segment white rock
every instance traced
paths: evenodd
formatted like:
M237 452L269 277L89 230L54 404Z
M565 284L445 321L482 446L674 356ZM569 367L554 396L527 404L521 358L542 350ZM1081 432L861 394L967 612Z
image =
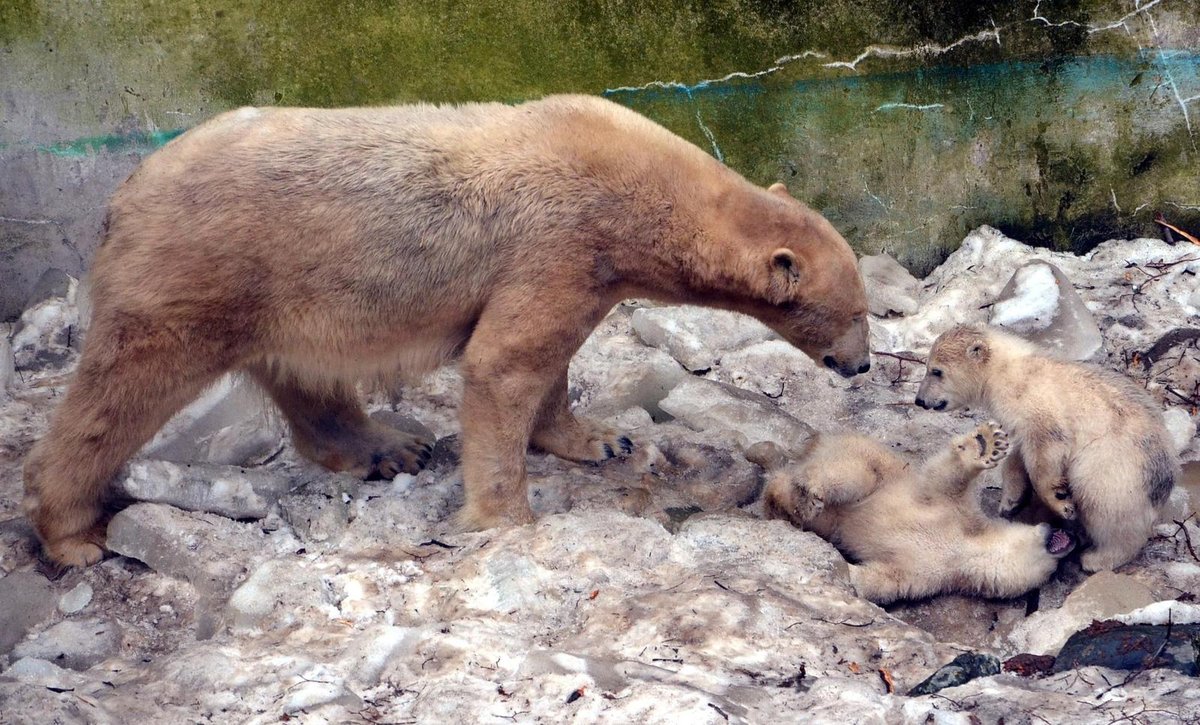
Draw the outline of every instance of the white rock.
M739 349L751 343L769 339L773 334L766 326L750 317L727 311L689 306L646 308L634 310L631 320L634 331L645 344L664 350L688 370L695 372L712 369L723 351Z
M732 443L743 449L763 441L772 442L793 453L797 453L812 435L812 427L779 409L765 396L722 383L696 378L680 383L660 404L663 410L695 430L729 434Z
M689 376L686 370L668 354L659 349L646 347L628 335L606 337L595 335L587 341L571 363L569 378L573 389L581 392L579 406L588 415L606 417L618 414L632 407L643 408L653 419L660 420L667 418L659 407L659 403L675 385Z
M234 631L256 633L289 627L303 621L325 617L323 606L335 604L335 596L329 580L320 569L301 559L293 558L266 561L251 574L232 594L227 604L229 624Z
M116 483L115 488L117 492L134 500L167 504L192 511L206 511L237 519L259 519L265 517L281 495L308 482L310 478L294 478L281 472L239 468L231 466L203 464L182 465L160 460L133 461L128 467L128 475Z
M24 657L18 659L4 671L4 675L22 682L33 684L43 687L51 687L63 690L69 690L86 682L80 675L46 660L33 657Z
M917 311L921 282L887 253L877 255L865 256L859 260L859 269L863 279L867 294L870 313L880 317L887 317L893 314L910 315Z
M90 603L93 595L93 588L86 582L82 582L60 597L58 605L58 609L63 613L69 615L80 611Z
M1197 423L1184 407L1172 407L1163 412L1164 421L1175 445L1176 453L1182 454L1190 445L1197 432Z
M1114 617L1116 621L1131 625L1138 624L1161 625L1172 624L1195 624L1200 623L1200 605L1174 600L1163 600L1121 615Z
M18 644L13 651L13 656L17 658L29 657L56 662L70 669L84 670L116 653L122 638L120 628L115 622L104 619L86 619L82 620L66 620L52 626L32 639L28 639Z
M1056 266L1046 261L1034 260L1017 269L990 309L990 324L1004 328L1029 340L1047 352L1065 359L1084 360L1092 357L1101 347L1103 340L1095 320L1065 274Z
M814 372L824 376L828 374L797 348L782 340L767 340L723 355L720 362L719 376L740 388L764 394L774 399L783 395L789 383L797 380L798 376L811 376Z
M139 560L161 573L188 581L205 596L225 597L259 561L273 553L260 529L252 525L238 523L213 514L188 512L166 505L150 503L137 503L117 513L108 525L106 546L113 552Z
M25 369L37 370L61 366L69 360L80 341L75 335L79 322L77 309L69 298L74 295L69 293L68 297L52 296L37 303L22 313L11 342L16 366ZM76 287L76 280L70 279L70 286L72 290Z

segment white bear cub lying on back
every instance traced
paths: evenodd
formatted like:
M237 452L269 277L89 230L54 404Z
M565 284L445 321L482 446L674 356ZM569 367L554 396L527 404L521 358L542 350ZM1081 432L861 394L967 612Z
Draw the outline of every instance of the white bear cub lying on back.
M877 441L855 434L817 435L796 462L780 467L770 478L765 495L768 517L783 518L832 542L851 562L849 578L860 596L881 604L945 593L958 593L998 597L1014 597L1042 585L1055 570L1059 559L1075 548L1071 536L1046 524L1034 526L987 517L969 485L983 470L995 467L1008 453L1007 435L996 423L989 423L953 440L948 448L918 469Z

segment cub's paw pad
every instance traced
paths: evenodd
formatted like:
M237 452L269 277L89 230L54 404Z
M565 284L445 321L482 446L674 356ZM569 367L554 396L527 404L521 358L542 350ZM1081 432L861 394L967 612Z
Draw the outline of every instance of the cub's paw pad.
M991 421L978 427L973 435L974 453L979 464L988 469L993 468L1007 456L1010 445L1006 431L995 421Z
M1062 529L1051 529L1047 535L1045 543L1046 551L1056 558L1061 558L1066 556L1072 552L1076 546L1076 540L1070 533Z

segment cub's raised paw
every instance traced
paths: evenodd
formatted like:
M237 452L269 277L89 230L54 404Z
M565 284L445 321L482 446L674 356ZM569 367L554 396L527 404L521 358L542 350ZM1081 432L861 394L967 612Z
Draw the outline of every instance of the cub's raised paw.
M990 421L978 427L973 433L958 437L955 441L955 445L965 462L984 469L990 469L996 467L1008 454L1010 445L1007 434L998 422Z

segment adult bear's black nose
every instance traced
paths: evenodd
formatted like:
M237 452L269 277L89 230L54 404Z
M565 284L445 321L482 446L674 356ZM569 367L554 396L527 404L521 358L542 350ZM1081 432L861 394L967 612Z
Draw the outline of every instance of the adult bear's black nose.
M923 398L919 397L915 401L917 405L923 409L927 409L929 407Z

